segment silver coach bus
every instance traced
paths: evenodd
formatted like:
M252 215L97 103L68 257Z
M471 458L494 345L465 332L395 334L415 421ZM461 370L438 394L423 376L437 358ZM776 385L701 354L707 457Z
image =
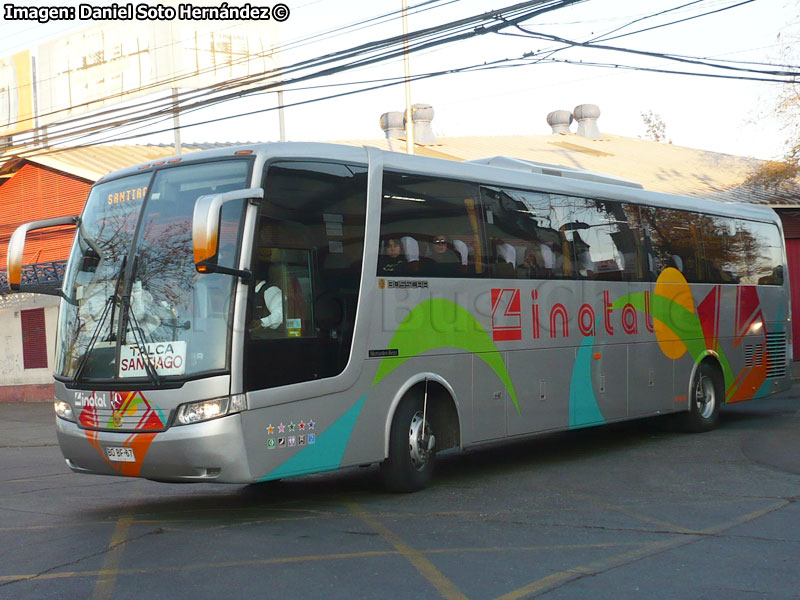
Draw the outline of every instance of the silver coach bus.
M634 183L598 175L503 158L461 163L337 145L296 143L213 150L136 166L108 175L94 184L81 217L31 223L18 228L9 246L9 278L14 290L53 293L62 296L54 377L58 440L69 468L75 472L142 477L158 481L250 483L378 462L388 487L399 492L420 489L430 481L437 451L672 412L692 432L713 428L721 405L764 396L790 387L790 307L781 224L773 210L755 205L733 205L647 192ZM67 223L78 225L62 288L54 290L27 287L22 266L26 232Z

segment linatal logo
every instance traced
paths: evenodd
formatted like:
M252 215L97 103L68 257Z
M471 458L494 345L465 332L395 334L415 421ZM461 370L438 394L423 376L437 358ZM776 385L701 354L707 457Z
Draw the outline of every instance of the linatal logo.
M522 339L521 302L519 289L503 289L493 288L491 292L492 310L492 332L494 341L518 341Z

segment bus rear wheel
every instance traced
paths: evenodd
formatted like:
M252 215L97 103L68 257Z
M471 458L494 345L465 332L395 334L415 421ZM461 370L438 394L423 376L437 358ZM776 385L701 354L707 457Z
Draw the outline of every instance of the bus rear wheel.
M435 445L436 439L430 423L426 417L422 398L406 397L400 403L395 413L390 430L389 455L380 468L386 489L393 492L414 492L424 488L432 481L436 450Z
M720 406L724 397L722 379L718 368L711 362L705 361L697 368L693 377L690 389L689 410L683 417L684 428L690 432L697 433L709 431L716 427L718 421Z

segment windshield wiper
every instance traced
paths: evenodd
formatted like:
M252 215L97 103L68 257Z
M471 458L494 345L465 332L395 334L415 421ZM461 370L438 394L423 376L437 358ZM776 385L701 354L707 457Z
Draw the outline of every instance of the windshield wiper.
M135 342L144 359L144 367L149 379L156 385L160 385L160 379L154 366L151 361L149 353L146 347L146 342L143 331L141 330L130 302L130 296L126 296L123 300L125 307L126 314L130 317L132 325L131 330L133 334Z
M114 291L107 299L102 312L98 323L93 332L89 342L73 377L72 382L74 384L78 383L88 362L90 356L99 338L109 312L111 312L111 322L109 328L109 335L106 341L112 341L116 338L113 332L114 314L114 308L118 298L117 291L118 293L121 278L124 273L127 257L125 256L112 282L114 286Z
M132 327L131 328L136 346L143 357L145 371L148 377L154 385L159 386L161 381L153 364L146 346L146 342L143 330L140 327L134 311L131 305L131 297L133 285L130 285L131 291L121 298L121 302L123 311L122 316L122 341L125 341L126 333L128 326L127 319L130 319ZM135 277L140 255L136 253L131 271L131 279Z

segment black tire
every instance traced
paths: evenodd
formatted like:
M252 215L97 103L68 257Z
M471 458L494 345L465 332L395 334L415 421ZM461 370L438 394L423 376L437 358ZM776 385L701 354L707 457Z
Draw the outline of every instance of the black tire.
M389 443L389 455L381 464L380 468L385 488L389 491L403 493L418 491L426 487L433 478L435 458L435 437L431 428L429 419L424 419L424 438L423 434L423 401L422 397L406 396L398 406L391 425Z
M699 433L709 431L715 428L718 422L720 406L724 399L724 387L719 369L712 362L704 361L696 370L690 386L689 411L683 414L683 425L686 432Z

